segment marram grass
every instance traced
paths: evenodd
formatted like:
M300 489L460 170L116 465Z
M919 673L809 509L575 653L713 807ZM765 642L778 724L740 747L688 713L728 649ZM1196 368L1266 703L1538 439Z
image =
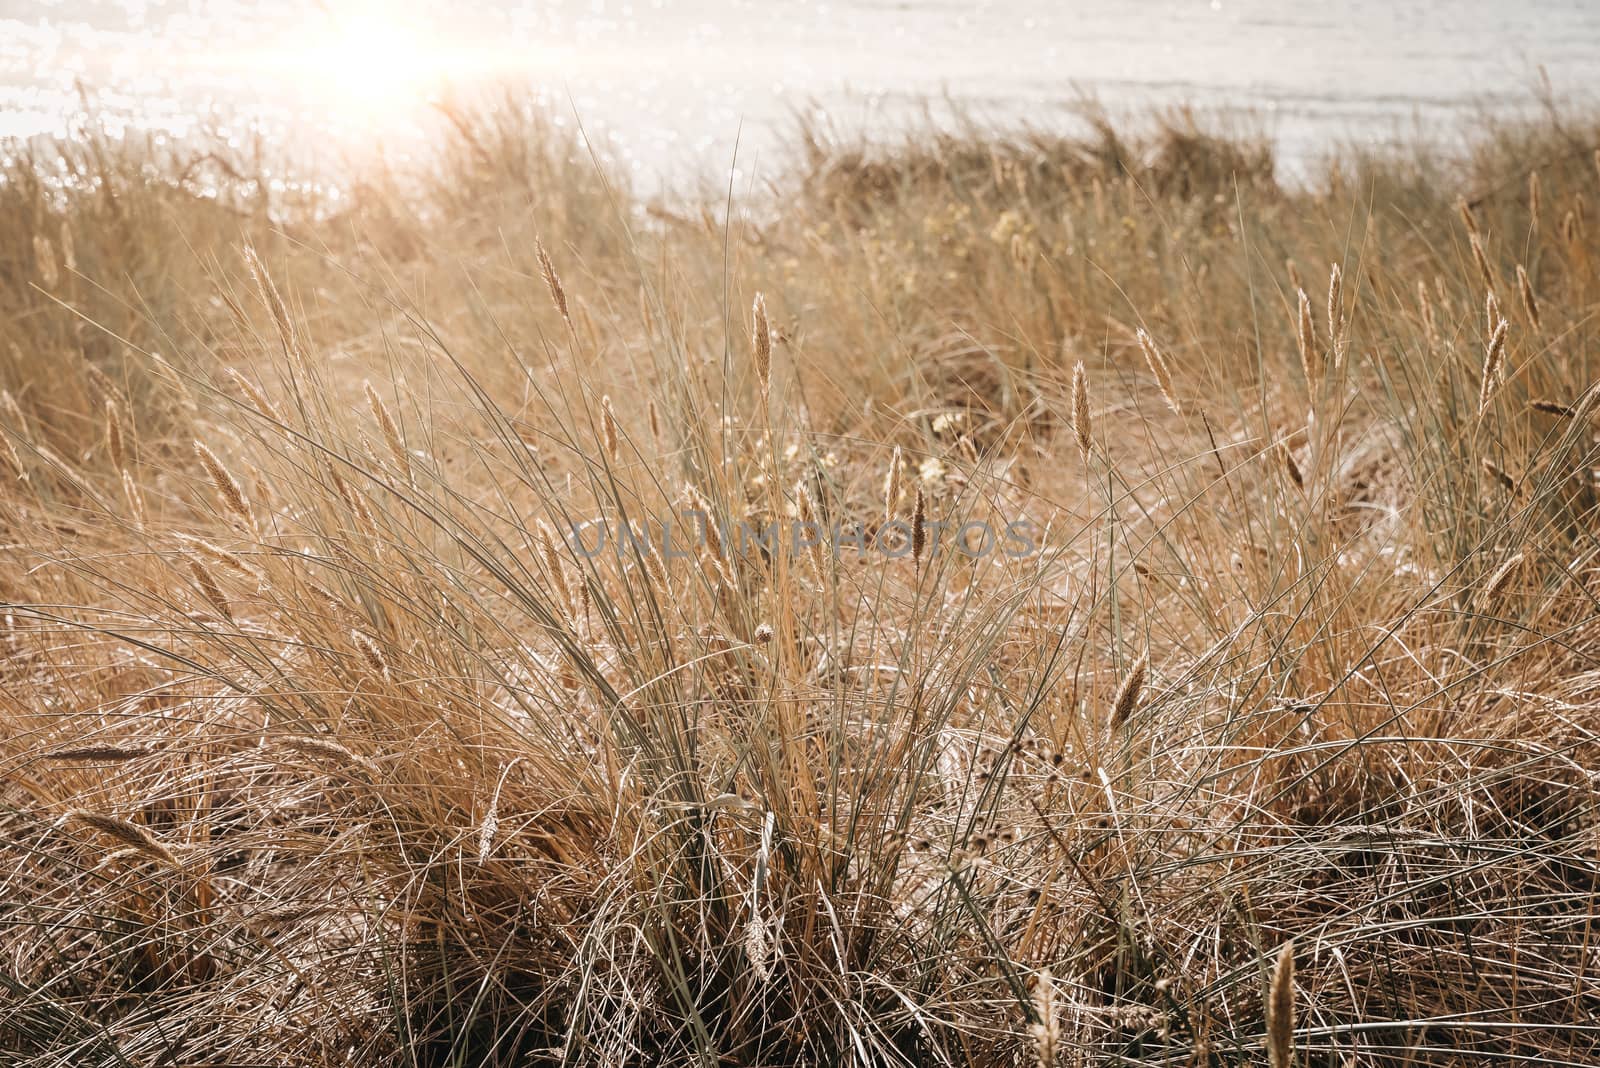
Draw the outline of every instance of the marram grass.
M646 203L540 118L512 102L454 109L434 162L364 175L336 202L249 175L239 164L105 139L16 149L0 182L0 791L0 1059L9 1064L578 1065L1590 1064L1600 1059L1594 943L1600 544L1596 539L1597 126L1577 116L1481 129L1464 159L1345 154L1304 187L1279 183L1268 148L1169 116L1136 135L1099 121L1091 136L930 130L900 144L840 145L808 131L770 199ZM1330 265L1327 303L1311 301L1296 265Z

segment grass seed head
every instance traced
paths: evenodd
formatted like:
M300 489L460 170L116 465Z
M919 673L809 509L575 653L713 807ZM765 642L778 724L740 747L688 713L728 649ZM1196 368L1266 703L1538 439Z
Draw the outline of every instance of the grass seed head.
M1328 323L1331 343L1337 353L1343 338L1344 317L1342 303L1342 272L1339 264L1335 263L1331 266L1328 295Z
M1492 291L1496 289L1496 280L1483 246L1481 238L1476 232L1470 235L1469 242L1473 258L1483 284L1486 289Z
M232 622L233 616L227 599L210 571L197 556L188 555L186 561L191 573L205 598L217 611L222 617Z
M754 298L752 308L753 347L755 367L761 388L764 393L770 388L771 360L771 332L768 320L764 295L758 292Z
M914 562L919 568L926 548L927 534L926 498L923 487L918 484L911 524L912 544L912 553Z
M1499 485L1507 492L1514 496L1520 495L1520 488L1516 479L1487 457L1481 460L1482 469Z
M48 237L41 234L34 234L32 241L36 267L42 287L48 291L57 288L60 279L54 248Z
M893 520L897 513L902 486L903 457L901 447L896 445L893 450L884 482L884 513L886 522Z
M137 482L129 471L125 469L121 473L121 481L125 497L135 529L142 532L147 526L147 513L143 493ZM8 444L4 442L4 435L0 433L0 444Z
M114 467L120 471L128 466L123 434L116 403L108 398L105 402L105 431L108 453Z
M282 414L260 389L235 368L229 367L226 371L227 375L246 396L261 415L279 426L286 426L287 423Z
M566 294L553 264L540 239L536 239L536 256L543 279L547 286L553 303L564 321L570 329L572 325Z
M1310 300L1305 291L1301 288L1297 291L1298 301L1298 331L1297 338L1303 371L1308 386L1314 389L1321 380L1323 369L1322 353L1317 348Z
M619 430L611 398L608 394L602 396L602 428L604 449L607 457L613 465L618 462L619 454Z
M538 524L538 538L546 569L560 597L563 608L569 614L574 611L573 595L565 573L565 566L557 547L555 537L547 525L541 520Z
M304 350L285 303L253 245L246 244L241 251L247 267L255 283L261 299L267 306L279 335L284 352L297 372L304 374L307 369Z
M378 644L368 635L359 630L351 629L351 636L352 642L370 667L386 679L391 679L391 674L387 660Z
M1271 1068L1293 1068L1293 1035L1295 1027L1294 982L1294 953L1293 942L1284 944L1278 955L1271 977L1266 1009L1267 1043Z
M0 458L18 481L26 482L29 478L28 471L9 436L4 430L0 430Z
M1175 414L1181 414L1181 408L1176 396L1168 364L1147 331L1142 328L1138 330L1137 337L1147 363L1156 380L1163 397Z
M1085 463L1087 464L1092 445L1092 433L1088 386L1086 370L1082 362L1078 361L1074 366L1073 377L1073 427L1078 445Z
M1482 416L1487 410L1497 389L1504 363L1508 325L1506 320L1501 318L1490 340L1486 356L1480 393L1478 413Z
M1499 566L1486 582L1482 591L1482 598L1487 604L1503 593L1509 582L1525 559L1525 552L1519 551Z
M1538 302L1527 273L1523 265L1519 264L1516 269L1518 288L1522 303L1529 320L1535 331L1540 331L1542 327L1540 317Z
M174 868L181 868L180 864L171 850L150 831L142 826L116 817L79 808L72 810L67 814L67 821L86 827L118 842L135 852Z
M156 750L149 746L88 745L53 750L42 755L46 759L63 762L118 762L136 759L149 755Z
M1148 670L1148 655L1141 655L1121 681L1113 702L1113 708L1110 722L1113 730L1118 729L1126 723L1138 709L1145 683Z
M196 438L192 443L194 452L201 462L212 482L224 507L250 529L254 529L254 518L247 500L241 488L212 450Z
M1425 333L1430 345L1436 346L1438 342L1438 334L1433 304L1429 296L1428 288L1425 282L1419 279L1416 284L1417 295L1419 310Z
M1294 457L1292 449L1285 443L1280 442L1278 448L1285 472L1297 488L1304 488L1304 477Z
M370 381L364 382L364 390L369 407L379 427L387 447L397 467L408 483L412 480L411 458L404 446L398 427L387 406Z
M1035 1020L1030 1028L1035 1050L1035 1061L1039 1068L1054 1068L1057 1062L1060 1034L1055 984L1051 972L1047 969L1039 972L1034 985L1032 1010Z

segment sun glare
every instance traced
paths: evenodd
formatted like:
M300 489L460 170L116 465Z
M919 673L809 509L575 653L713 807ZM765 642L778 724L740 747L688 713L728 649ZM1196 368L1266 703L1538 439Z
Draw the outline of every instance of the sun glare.
M410 113L443 90L486 73L482 57L440 37L432 26L377 7L333 10L307 28L303 44L287 57L290 63L302 76L301 84L317 97L315 105L350 119L368 121Z

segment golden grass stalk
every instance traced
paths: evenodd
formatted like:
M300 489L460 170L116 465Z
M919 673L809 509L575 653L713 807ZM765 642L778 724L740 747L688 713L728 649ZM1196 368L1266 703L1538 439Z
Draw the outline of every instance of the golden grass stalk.
M1419 279L1416 286L1419 310L1426 335L1430 346L1436 346L1439 340L1433 304L1429 296L1428 289L1426 283Z
M1517 280L1520 295L1524 309L1535 331L1542 331L1538 302L1527 273L1523 265L1519 264L1516 269Z
M279 735L262 740L278 748L285 749L305 755L332 760L339 763L368 767L370 763L347 747L329 738L313 735Z
M570 615L574 609L573 595L565 574L565 568L556 544L555 538L548 526L540 519L537 529L541 552L550 578L561 598L563 608Z
M83 809L73 809L67 813L67 820L94 830L136 852L174 868L182 868L176 857L152 832L141 826L112 816Z
M479 826L477 848L477 862L482 864L487 862L492 852L499 825L499 794L497 790L491 800L490 805Z
M1327 312L1331 346L1335 355L1335 365L1339 363L1343 340L1344 318L1342 303L1342 272L1339 264L1335 263L1331 265L1328 295L1328 308Z
M1286 473L1295 486L1304 489L1304 477L1294 457L1292 449L1286 443L1280 442L1278 448L1283 465Z
M379 530L375 515L368 506L363 496L350 486L336 470L330 469L330 476L337 494L357 519L359 528L376 542L379 535Z
M232 622L233 616L227 599L211 572L197 556L191 555L185 557L189 569L206 600L213 606L222 617Z
M121 392L107 374L92 363L84 362L83 368L93 394L103 401L109 401L120 400L122 396Z
M219 564L240 575L253 580L259 581L264 577L261 571L234 553L222 548L211 542L199 537L176 531L173 536L193 551Z
M1138 709L1148 671L1148 654L1141 656L1130 669L1121 682L1115 695L1110 723L1112 729L1116 730L1126 723Z
M59 230L62 266L70 273L75 273L77 269L77 262L75 252L75 242L72 230L68 220L64 218L61 223Z
M1482 600L1487 603L1502 594L1519 567L1526 557L1524 551L1519 551L1500 565L1487 581L1482 590Z
M198 406L193 395L189 390L182 377L171 363L158 353L152 352L147 354L153 364L159 369L172 385L184 407L192 411L197 410Z
M364 384L364 390L369 407L379 427L388 449L402 475L408 483L412 481L411 458L404 446L398 427L387 406L368 379Z
M268 308L285 353L298 371L305 372L305 353L285 303L255 249L252 245L246 244L241 252L248 270L257 287L259 295Z
M549 291L552 301L566 324L571 330L572 322L569 313L566 294L553 264L540 239L536 239L536 254L541 273Z
M193 449L209 476L224 507L244 523L249 530L254 528L253 514L243 491L212 450L196 438L192 443Z
M1474 233L1470 235L1469 242L1473 258L1485 288L1492 291L1496 288L1496 279L1488 260L1479 234Z
M1321 379L1323 370L1322 354L1316 345L1311 306L1308 295L1300 288L1297 292L1298 298L1298 326L1297 339L1303 371L1308 387L1314 389Z
M753 973L758 980L764 982L771 977L770 949L766 926L759 914L752 914L745 926L745 935L743 941L743 947Z
M9 390L0 389L0 409L12 423L15 430L26 432L28 428L29 420L12 394ZM13 351L13 361L20 363L22 358L19 352Z
M59 275L54 248L48 238L41 234L35 234L32 240L37 272L43 287L48 290L55 289L59 283Z
M1040 972L1035 983L1033 997L1033 1013L1036 1018L1030 1029L1035 1049L1035 1058L1038 1068L1054 1068L1057 1062L1060 1033L1054 980L1050 971L1046 969Z
M1529 172L1528 181L1528 207L1531 231L1536 235L1538 231L1541 208L1541 180L1539 171L1534 170Z
M1515 497L1520 494L1520 486L1515 478L1488 458L1483 458L1481 464L1483 469L1495 482Z
M721 569L722 541L716 515L708 498L693 484L685 483L685 494L693 508L699 513L706 539L705 550ZM587 591L587 584L581 588Z
M277 409L263 392L235 368L230 367L225 370L227 375L252 403L259 413L276 424L287 425L282 413Z
M893 450L884 482L884 500L885 522L893 521L897 513L898 503L901 495L903 460L901 447L896 445Z
M921 561L926 549L927 533L926 496L920 484L917 488L911 524L912 552L914 565L920 568Z
M658 409L655 399L651 396L647 403L647 413L649 425L653 441L659 446L662 439L662 435Z
M125 469L121 472L121 480L125 498L127 502L135 529L143 531L147 524L147 513L142 491L130 472ZM4 435L0 435L2 441Z
M29 476L27 470L7 433L0 429L0 457L11 471L18 481L28 481Z
M1079 448L1085 462L1088 462L1092 444L1092 433L1087 376L1083 363L1079 360L1075 365L1073 375L1073 428Z
M104 502L93 485L71 464L45 445L34 442L33 451L52 468L88 498L105 507Z
M758 292L754 298L752 308L752 320L754 359L758 380L764 394L770 387L771 359L771 333L767 316L764 295Z
M1496 293L1492 289L1487 292L1485 299L1485 338L1491 337L1498 324L1503 317Z
M1295 1026L1294 983L1294 950L1292 941L1285 944L1280 951L1271 978L1266 1008L1267 1046L1271 1068L1291 1068L1294 1054L1293 1037Z
M108 453L114 467L120 471L128 466L122 429L115 402L107 398L104 405L105 421L105 431Z
M1166 361L1147 331L1141 328L1136 334L1147 363L1156 380L1163 397L1175 414L1182 414L1181 408L1176 396L1169 368Z
M63 762L117 762L136 759L149 755L156 750L148 746L88 745L54 750L43 754L45 759Z
M1476 235L1478 231L1477 222L1470 206L1464 197L1458 197L1456 203L1456 209L1470 235Z
M1490 340L1486 357L1480 394L1478 411L1480 416L1486 412L1497 388L1504 361L1508 326L1506 320L1501 319Z
M618 462L619 452L619 428L611 398L608 394L602 396L601 406L602 410L602 428L604 449L609 460L613 465Z
M370 667L386 679L392 678L387 660L377 643L368 635L357 629L351 629L351 640Z

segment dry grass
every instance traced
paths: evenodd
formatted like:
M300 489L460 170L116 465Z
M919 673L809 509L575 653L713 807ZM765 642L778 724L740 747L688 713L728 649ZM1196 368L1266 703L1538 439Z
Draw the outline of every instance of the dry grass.
M1595 127L1571 118L1483 132L1465 163L1346 155L1306 190L1280 187L1267 149L1171 118L1141 136L953 133L892 146L834 146L809 133L804 161L767 202L647 207L552 129L508 104L451 114L454 132L426 171L373 174L334 204L290 197L215 157L175 158L97 140L16 156L0 180L0 600L0 844L0 1053L17 1064L1341 1064L1594 1063L1597 718L1596 357ZM1027 523L1034 554L963 553L968 523ZM844 526L841 550L741 536L776 521ZM574 523L659 532L670 519L676 543L570 541ZM1304 294L1331 275L1325 314Z

